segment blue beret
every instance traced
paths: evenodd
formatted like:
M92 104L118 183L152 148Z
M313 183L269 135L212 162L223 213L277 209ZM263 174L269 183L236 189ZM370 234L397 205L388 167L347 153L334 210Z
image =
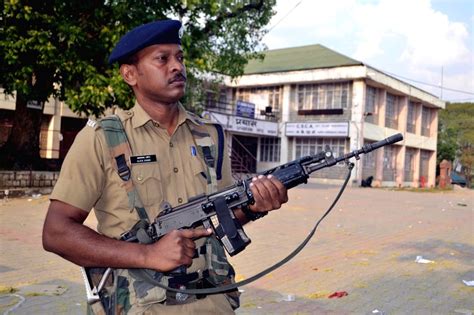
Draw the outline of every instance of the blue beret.
M181 22L176 20L160 20L136 27L123 36L112 51L111 55L109 57L109 64L113 64L115 62L121 62L126 58L147 47L156 44L181 44L181 38L182 34L181 29Z

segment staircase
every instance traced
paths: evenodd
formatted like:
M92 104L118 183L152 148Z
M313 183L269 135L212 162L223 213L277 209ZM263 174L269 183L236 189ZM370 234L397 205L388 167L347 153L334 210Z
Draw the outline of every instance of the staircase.
M256 173L256 157L236 138L234 136L232 141L237 143L237 147L239 147L239 151L229 144L228 150L229 148L230 154L232 175L234 179L238 180L242 180L252 176Z

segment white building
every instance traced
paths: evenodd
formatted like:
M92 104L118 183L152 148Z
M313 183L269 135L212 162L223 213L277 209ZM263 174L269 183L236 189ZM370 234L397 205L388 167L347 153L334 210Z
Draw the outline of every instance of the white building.
M220 94L209 99L207 103L208 114L210 118L223 124L232 143L232 154L234 167L237 172L242 171L258 172L303 156L321 152L328 144L336 156L360 148L364 144L381 140L397 133L403 133L404 141L385 147L365 156L356 165L352 180L359 183L368 176L373 176L375 186L395 186L430 187L435 185L436 154L438 110L445 107L445 103L435 96L362 63L319 45L303 46L267 51L264 61L254 60L247 65L244 75L236 80L227 80ZM341 181L344 177L346 167L332 167L313 173L312 177L327 181ZM239 164L247 165L242 170L238 169Z

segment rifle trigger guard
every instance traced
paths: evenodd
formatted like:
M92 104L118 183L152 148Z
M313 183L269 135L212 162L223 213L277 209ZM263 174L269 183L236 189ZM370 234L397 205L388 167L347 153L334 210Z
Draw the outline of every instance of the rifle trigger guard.
M148 234L147 231L143 228L139 228L136 233L136 236L139 242L139 243L144 244L150 244L154 241L153 240Z

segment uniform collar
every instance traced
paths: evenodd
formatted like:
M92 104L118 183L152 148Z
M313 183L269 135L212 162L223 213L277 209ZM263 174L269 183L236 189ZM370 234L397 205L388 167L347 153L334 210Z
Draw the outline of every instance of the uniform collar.
M130 111L133 112L132 121L132 127L135 128L141 127L150 121L154 121L152 119L140 105L137 101L134 106ZM185 110L184 106L180 103L178 103L178 120L177 124L178 126L184 123L188 120L197 125L201 125L203 124L199 117Z
M137 128L142 126L146 124L147 122L152 120L150 117L140 105L139 105L137 101L131 111L133 114L131 121L132 121L132 126L133 128Z

